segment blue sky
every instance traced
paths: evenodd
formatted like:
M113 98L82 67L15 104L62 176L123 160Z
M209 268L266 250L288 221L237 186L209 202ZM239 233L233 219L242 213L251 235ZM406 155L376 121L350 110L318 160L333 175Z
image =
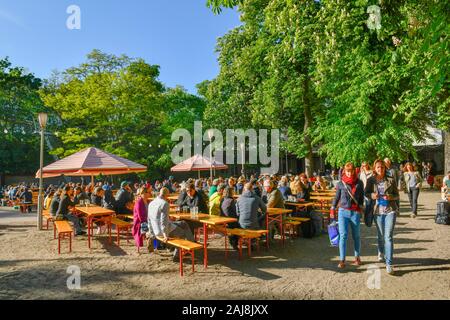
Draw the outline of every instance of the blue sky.
M85 61L85 55L95 48L108 53L144 58L148 63L160 65L160 80L167 86L183 85L190 93L196 93L195 85L203 80L215 78L219 70L215 48L217 39L231 29L240 24L238 12L231 10L224 10L221 15L214 15L205 4L207 0L29 0L0 0L0 57L9 56L12 63L26 68L38 77L47 78L54 69L62 70ZM81 10L81 30L70 30L65 26L69 14L65 12L70 5L78 5Z

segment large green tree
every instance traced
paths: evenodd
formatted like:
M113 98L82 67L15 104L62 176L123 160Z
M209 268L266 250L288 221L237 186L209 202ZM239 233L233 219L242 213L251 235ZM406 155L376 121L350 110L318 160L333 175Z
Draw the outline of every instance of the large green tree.
M207 122L232 128L239 127L261 127L282 129L287 139L282 145L285 150L305 158L306 172L311 174L313 170L312 163L312 153L313 149L311 133L315 125L313 115L320 112L321 106L316 96L312 74L314 67L312 56L314 40L313 32L317 27L314 21L320 6L314 1L303 2L301 6L295 1L269 0L253 0L239 2L242 25L231 31L219 40L217 48L220 54L219 61L222 68L218 77L209 83L207 94L208 107L205 116ZM211 4L216 7L218 1ZM229 5L236 3L225 3Z
M189 94L182 88L167 89L158 79L160 67L146 63L141 59L133 59L126 56L114 56L94 49L87 57L87 61L79 66L68 69L48 81L40 93L43 101L56 114L60 121L60 127L54 131L61 142L53 152L59 156L67 156L85 147L94 146L141 163L147 165L151 176L162 176L170 166L170 149L173 144L170 140L172 131L177 128L192 126L194 119L201 119L205 102L199 97Z
M448 3L439 1L376 1L362 0L343 3L337 0L327 0L322 2L318 23L322 26L317 35L316 50L314 56L317 62L315 72L318 92L321 98L328 102L326 112L318 117L322 125L316 129L316 143L323 143L322 152L327 155L327 162L338 165L350 160L357 162L388 156L396 160L417 156L412 142L427 138L426 126L439 124L443 129L448 128L448 89L445 85L447 79L448 45L445 32L449 30L445 22L445 12L448 12ZM369 28L367 21L369 17L367 9L372 5L378 5L381 19L380 28Z
M27 174L34 173L39 164L39 139L37 121L37 113L44 110L42 102L39 97L38 90L41 85L41 80L35 77L32 73L26 72L23 68L13 66L8 58L0 59L0 174Z
M426 125L436 125L448 131L449 124L448 77L448 2L423 0L413 1L366 0L352 1L326 0L319 1L271 0L210 0L206 3L218 14L222 7L238 7L243 24L219 40L221 72L211 83L208 97L208 109L220 104L223 110L215 112L222 115L229 111L227 122L241 122L241 117L234 115L239 106L237 96L246 102L239 102L244 112L250 110L253 125L256 121L287 129L289 139L287 143L288 149L299 156L311 156L312 147L317 146L330 164L340 165L349 160L359 162L385 155L397 160L416 155L412 144L427 137ZM377 12L371 5L377 5L381 16L381 28L368 28L369 12Z

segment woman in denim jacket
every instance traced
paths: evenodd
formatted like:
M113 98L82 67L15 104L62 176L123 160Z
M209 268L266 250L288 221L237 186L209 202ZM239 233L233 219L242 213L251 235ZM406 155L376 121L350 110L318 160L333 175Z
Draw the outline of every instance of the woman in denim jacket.
M383 160L379 159L374 162L374 175L368 180L365 192L366 197L376 200L374 212L377 230L378 242L378 261L381 262L385 261L387 273L392 275L394 272L392 265L393 261L393 233L396 221L397 212L399 211L397 200L399 199L399 193L397 185L394 178L386 175L386 166Z
M336 195L332 204L330 218L334 219L337 205L339 205L338 216L338 221L340 238L339 243L340 261L338 265L341 269L345 267L346 249L348 234L348 226L350 225L352 233L352 237L354 242L354 248L355 260L353 264L359 266L362 264L360 257L360 225L361 213L364 202L364 189L363 182L357 177L354 165L350 162L344 166L342 178L338 183L336 187Z

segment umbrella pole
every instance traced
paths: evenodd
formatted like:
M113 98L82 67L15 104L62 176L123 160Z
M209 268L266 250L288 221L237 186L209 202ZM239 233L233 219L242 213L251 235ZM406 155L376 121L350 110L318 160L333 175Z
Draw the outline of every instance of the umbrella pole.
M198 179L200 179L201 178L200 171L199 169L198 174Z
M91 175L91 183L94 188L94 175Z

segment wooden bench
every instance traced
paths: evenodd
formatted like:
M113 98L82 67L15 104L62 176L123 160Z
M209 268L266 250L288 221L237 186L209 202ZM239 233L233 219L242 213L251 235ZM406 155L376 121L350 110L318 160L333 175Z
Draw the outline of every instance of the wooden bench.
M60 254L60 245L61 239L63 239L67 237L69 238L69 252L73 251L72 250L72 242L73 230L71 226L68 221L54 221L54 223L55 229L58 235L58 254Z
M129 222L124 221L114 217L111 220L111 224L116 226L117 238L117 245L120 246L120 233L121 231L125 231L128 236L129 234L130 236L132 226L133 224ZM130 239L129 235L127 238L127 244L129 241L129 237Z
M302 222L303 221L293 220L289 219L291 218L286 218L288 219L284 220L284 230L287 231L288 231L289 235L291 238L298 237L299 232L298 229Z
M203 245L202 245L198 243L183 239L175 238L169 238L167 242L166 243L179 249L179 264L180 276L183 276L183 259L185 255L191 255L192 265L192 272L196 271L195 270L195 261L194 263L195 255L195 250L203 249ZM156 237L159 241L163 242L164 239L161 237Z
M116 217L123 220L126 219L134 220L132 219L134 219L132 214L117 214Z
M49 230L49 222L53 222L54 224L54 217L51 215L49 210L47 209L46 209L42 211L42 215L46 220L46 230ZM54 229L54 237L56 240L55 230L55 226Z
M248 256L251 257L251 242L254 238L256 240L257 252L259 252L259 240L263 235L267 235L268 231L264 229L265 230L255 230L247 229L233 228L215 227L214 229L215 231L223 233L225 237L225 255L227 259L227 240L228 236L234 236L238 237L239 260L243 259L242 258L242 244L247 241L248 251Z

